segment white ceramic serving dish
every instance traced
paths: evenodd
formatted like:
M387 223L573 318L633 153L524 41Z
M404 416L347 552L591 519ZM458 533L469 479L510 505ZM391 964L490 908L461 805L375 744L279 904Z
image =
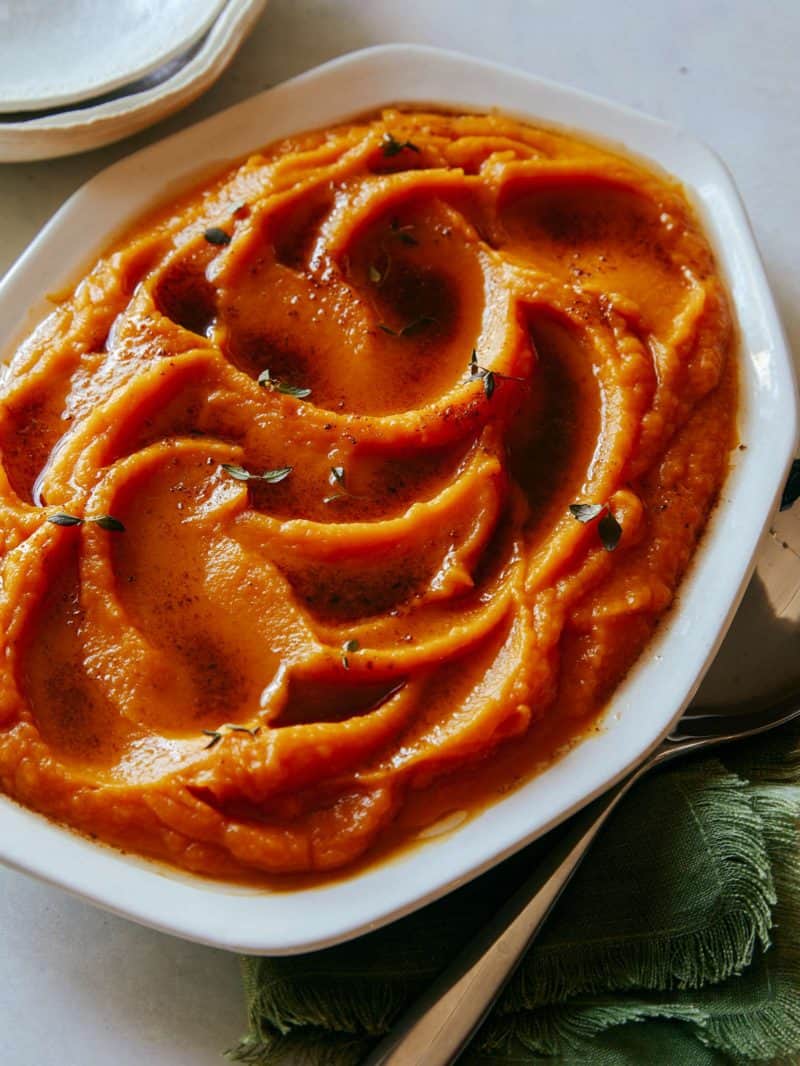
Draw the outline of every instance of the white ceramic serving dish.
M102 146L131 135L188 105L216 81L231 61L266 6L267 0L226 0L203 37L179 56L165 61L159 69L107 96L89 100L79 106L38 114L22 119L0 121L0 162L31 161L73 154ZM0 112L10 111L0 99Z
M5 20L0 45L0 108L4 111L32 111L68 105L111 91L148 74L186 50L200 38L219 13L226 0L117 0L113 3L95 0L27 0L14 4L13 16Z
M334 123L385 104L403 102L482 110L493 108L536 122L573 128L649 158L682 180L700 211L732 293L739 322L742 393L741 438L748 448L736 453L732 472L695 562L680 591L679 601L613 700L601 730L578 745L553 766L450 833L433 838L351 878L300 891L268 892L210 882L172 871L86 840L0 797L0 859L122 915L170 933L225 948L254 953L295 953L329 945L375 928L446 893L530 842L612 784L661 739L688 703L720 643L748 580L759 539L776 504L797 439L797 401L790 357L744 210L724 165L708 148L674 127L595 97L483 61L433 49L399 45L369 49L327 64L139 152L95 177L66 203L20 259L0 287L0 333L11 345L44 311L43 294L71 283L119 227L204 174L270 141L299 130Z

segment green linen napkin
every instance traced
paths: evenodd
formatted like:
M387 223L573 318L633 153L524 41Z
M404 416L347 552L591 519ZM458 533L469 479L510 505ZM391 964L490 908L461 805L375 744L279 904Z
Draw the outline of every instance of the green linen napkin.
M520 1066L538 1063L601 1066L708 1066L745 1062L800 1062L800 730L792 725L760 740L720 749L718 757L680 763L642 780L616 812L463 1060L465 1066ZM251 1030L228 1056L235 1061L265 1066L356 1066L397 1015L498 907L540 856L546 841L533 846L456 893L382 930L335 948L292 958L244 958L242 968Z

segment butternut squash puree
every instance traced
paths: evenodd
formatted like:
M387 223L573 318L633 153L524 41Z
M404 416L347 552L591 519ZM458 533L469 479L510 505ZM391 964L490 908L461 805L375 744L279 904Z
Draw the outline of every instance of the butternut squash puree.
M17 801L108 842L217 877L316 872L342 867L455 806L486 802L589 728L669 607L724 479L734 432L736 394L728 304L708 245L679 187L633 162L575 139L496 117L393 112L284 140L150 218L117 243L16 353L0 397L0 633L0 783ZM596 520L581 524L568 509L579 502L606 505L623 530L616 550L606 550ZM245 481L239 467L255 475L292 468L282 479ZM90 521L105 513L125 525L121 532ZM59 513L85 520L67 527L51 521Z

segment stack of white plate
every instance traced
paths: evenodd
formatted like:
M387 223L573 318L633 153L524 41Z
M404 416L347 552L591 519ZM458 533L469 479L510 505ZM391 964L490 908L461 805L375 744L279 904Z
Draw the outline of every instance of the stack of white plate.
M19 0L0 1L0 161L25 161L67 155L103 145L136 132L188 104L220 76L262 11L267 0Z

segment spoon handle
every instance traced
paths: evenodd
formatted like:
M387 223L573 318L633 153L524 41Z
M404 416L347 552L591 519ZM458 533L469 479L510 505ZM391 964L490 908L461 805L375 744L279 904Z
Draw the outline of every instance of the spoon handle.
M652 755L636 770L575 817L571 827L533 874L414 1004L398 1020L390 1033L365 1061L364 1066L407 1066L411 1063L423 1063L427 1066L450 1066L464 1049L484 1019L522 959L526 951L612 811L633 784L656 761Z

